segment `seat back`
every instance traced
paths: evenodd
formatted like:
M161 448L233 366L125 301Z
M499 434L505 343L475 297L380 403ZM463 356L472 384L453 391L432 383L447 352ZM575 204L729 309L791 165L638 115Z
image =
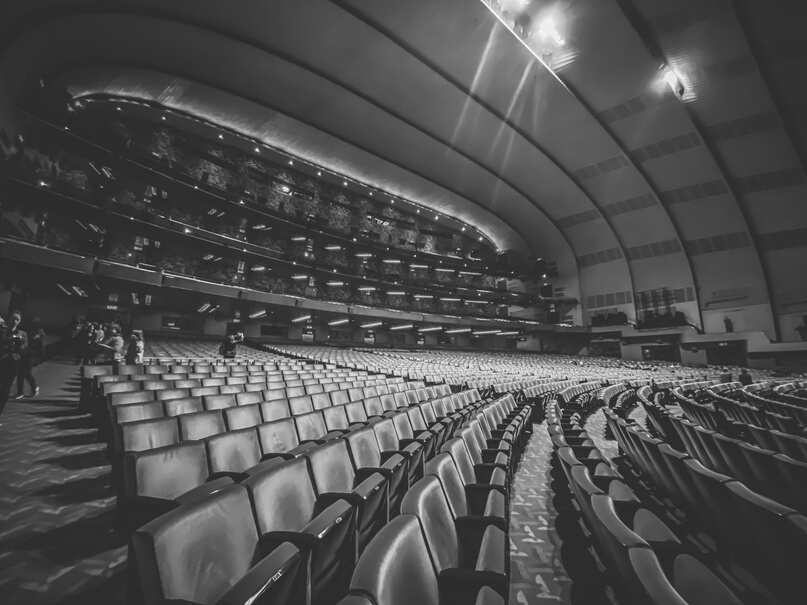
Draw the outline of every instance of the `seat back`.
M136 531L131 539L146 603L165 603L173 600L194 603L214 603L253 566L257 550L258 533L246 487L239 485L233 485L217 492L209 497L169 512Z
M324 409L330 407L331 407L331 399L329 394L324 392L319 393L311 394L311 398L313 409L316 410Z
M176 416L184 414L194 413L204 411L204 409L201 397L185 397L164 401L163 405L166 416Z
M165 499L173 499L205 482L209 476L204 444L200 442L185 442L177 444L138 452L126 453L123 458L124 480L124 489L127 497L142 496Z
M331 492L348 493L354 490L355 472L348 453L347 442L343 439L338 439L327 443L311 450L305 454L310 461L312 476L318 494Z
M439 605L439 590L437 580L431 561L429 551L418 520L414 515L400 515L389 523L374 537L365 550L358 563L350 584L351 590L369 595L376 605Z
M332 406L322 409L320 412L323 416L326 427L328 431L341 430L346 430L349 426L350 423L346 413L345 406Z
M300 441L318 440L328 433L321 410L299 415L293 417Z
M255 514L259 531L261 535L274 531L285 531L300 532L317 514L317 497L308 470L308 461L301 457L252 476L243 482L251 493L255 507Z
M243 472L260 462L261 452L256 429L254 427L222 433L208 438L205 441L207 447L209 466L211 473L222 472Z
M400 448L398 435L395 430L395 427L391 419L386 419L372 425L372 428L375 433L379 447L382 452L389 451L398 451Z
M181 437L183 441L194 440L202 440L208 437L225 432L226 428L222 411L220 410L213 410L189 414L185 414L178 416Z
M206 410L222 409L236 407L236 402L234 394L220 394L216 395L204 396L204 406Z
M371 427L366 427L348 434L346 438L353 463L356 468L362 468L369 467L378 468L382 465L381 455L375 433Z
M439 480L436 476L431 475L424 478L416 483L404 496L401 506L401 514L412 514L418 517L438 575L444 568L459 568L460 561L459 544L454 519Z
M151 402L128 404L113 407L114 422L117 424L136 421L163 417L164 413L162 403L158 401Z
M310 413L314 410L312 402L311 396L307 395L302 395L300 396L294 396L289 398L288 401L289 407L293 416Z
M450 454L455 464L464 484L471 484L476 482L474 467L463 440L459 438L452 438L443 445L441 452L446 452Z
M468 511L464 485L462 480L451 456L447 453L441 453L427 463L425 469L425 474L437 477L440 482L442 488L451 509L454 518L467 515Z
M234 430L252 427L256 426L262 422L260 406L256 404L254 405L247 405L224 409L225 420L229 430Z
M243 406L259 404L263 401L263 394L259 391L253 391L249 392L239 393L235 395L236 403L239 406Z
M120 452L142 451L179 443L179 433L176 418L159 418L126 423L118 426L119 434L117 442L121 448Z
M257 428L261 449L264 454L277 453L284 453L293 449L299 445L299 441L297 433L295 429L294 422L291 418L286 418L260 424Z

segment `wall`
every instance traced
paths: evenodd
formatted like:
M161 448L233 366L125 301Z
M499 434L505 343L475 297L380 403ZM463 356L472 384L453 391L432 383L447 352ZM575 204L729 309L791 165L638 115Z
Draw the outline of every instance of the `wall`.
M0 69L0 127L6 134L9 141L13 142L18 133L18 127L15 106L4 71ZM5 145L0 137L0 155L7 155L11 153L12 148Z

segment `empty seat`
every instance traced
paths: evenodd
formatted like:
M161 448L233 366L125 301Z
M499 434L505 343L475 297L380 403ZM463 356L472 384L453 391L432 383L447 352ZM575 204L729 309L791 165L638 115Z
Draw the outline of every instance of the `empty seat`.
M413 441L404 445L400 440L391 419L386 419L372 425L381 453L382 460L395 454L400 454L408 459L409 486L413 485L418 480L423 477L425 464L423 448L423 444Z
M252 427L259 425L262 421L260 406L256 404L254 405L244 405L233 408L227 408L223 410L226 424L229 430L234 430Z
M284 398L279 400L267 401L262 402L260 405L262 417L265 422L276 420L284 418L288 418L292 415Z
M357 508L357 521L358 541L360 552L366 546L370 539L389 520L389 500L387 479L375 472L361 482L357 476L349 456L346 440L337 439L311 450L306 455L310 462L312 474L317 492L324 502L333 502L342 498Z
M152 604L182 603L191 604L232 603L287 603L291 605L304 602L306 589L304 559L297 547L287 542L268 552L261 548L256 524L246 487L233 485L206 499L170 512L139 530L132 536L132 548L145 602Z
M123 458L123 498L118 501L117 513L118 519L125 527L135 528L167 511L216 491L233 482L228 478L220 478L209 481L210 477L204 444L200 442L185 442L139 452L127 452Z
M254 391L250 392L239 393L235 395L236 403L239 406L243 406L259 404L264 401L262 393L259 391Z
M502 597L489 589L484 589L470 600L441 600L439 581L431 561L431 556L417 517L413 515L401 515L380 531L359 561L350 584L351 594L343 603L362 605L369 603L376 605L438 605L442 603L455 603L459 605L505 605Z
M238 482L246 477L246 470L258 464L261 459L261 452L256 429L254 427L230 431L207 438L205 442L207 449L209 465L211 474L217 477L221 476L230 477Z
M348 443L351 458L359 481L375 473L379 473L387 479L389 487L389 503L390 517L398 514L402 500L409 486L408 465L408 459L400 454L393 454L383 458L376 437L372 427L366 427L348 434L345 439Z
M309 413L314 411L311 396L307 395L303 395L299 396L293 396L289 397L288 402L289 408L291 411L292 416L296 416Z
M429 549L444 599L470 603L482 587L487 586L493 589L504 598L509 594L509 544L506 534L499 528L488 524L483 530L470 525L457 526L439 480L434 476L428 476L417 483L404 497L401 510L401 514L412 514L418 517Z
M317 443L323 443L342 436L344 431L329 431L325 423L322 411L317 411L304 414L292 416L301 442L311 441Z
M175 444L179 442L179 432L176 418L158 418L120 424L117 428L116 452L121 453L125 452L142 451Z
M325 507L318 499L311 480L306 459L300 458L250 477L244 483L252 495L259 534L261 548L271 550L287 541L292 543L310 558L310 574L311 598L314 603L325 602L328 596L344 594L356 562L356 542L355 511L351 505L341 499Z
M181 437L183 441L194 440L202 440L206 438L226 431L223 413L221 410L212 410L178 416Z
M300 443L294 422L290 417L260 424L257 428L262 454L262 461L275 457L286 459L292 459L306 452L316 445L312 442L304 444Z
M235 394L219 394L217 395L205 396L203 400L205 409L210 410L229 408L236 407Z
M163 406L166 416L178 416L184 414L194 413L204 411L203 401L201 397L187 397L183 398L180 398L168 400L163 402Z

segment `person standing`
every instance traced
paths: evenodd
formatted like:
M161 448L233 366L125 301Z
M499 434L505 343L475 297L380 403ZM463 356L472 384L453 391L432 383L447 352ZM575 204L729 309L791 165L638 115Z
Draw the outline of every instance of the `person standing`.
M118 365L124 362L124 343L123 339L120 335L119 329L111 326L107 331L108 338L103 342L98 343L99 346L106 350L107 356L107 363L113 365Z
M127 364L143 364L144 344L139 333L135 331L131 335L125 358Z
M28 348L27 334L19 328L23 317L19 311L12 311L8 317L8 322L1 322L0 329L0 412L1 414L8 400L11 387L19 375L22 359Z
M15 399L20 399L24 397L24 388L25 382L28 382L32 398L39 394L39 388L33 375L33 368L39 365L42 360L44 349L44 333L39 326L39 318L34 318L30 323L27 333L28 339L28 346L26 351L21 356L19 372L17 376L17 391Z

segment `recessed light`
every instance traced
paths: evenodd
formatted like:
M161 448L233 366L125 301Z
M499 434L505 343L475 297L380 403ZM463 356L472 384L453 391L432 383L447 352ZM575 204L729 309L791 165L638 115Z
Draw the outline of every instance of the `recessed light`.
M260 151L259 147L255 147L255 151L256 153L260 153Z
M219 139L223 139L223 135L221 134L219 134L218 137Z
M343 186L347 186L348 183L345 181L343 181Z
M321 176L322 174L321 170L320 172L319 170L317 173L317 176Z

